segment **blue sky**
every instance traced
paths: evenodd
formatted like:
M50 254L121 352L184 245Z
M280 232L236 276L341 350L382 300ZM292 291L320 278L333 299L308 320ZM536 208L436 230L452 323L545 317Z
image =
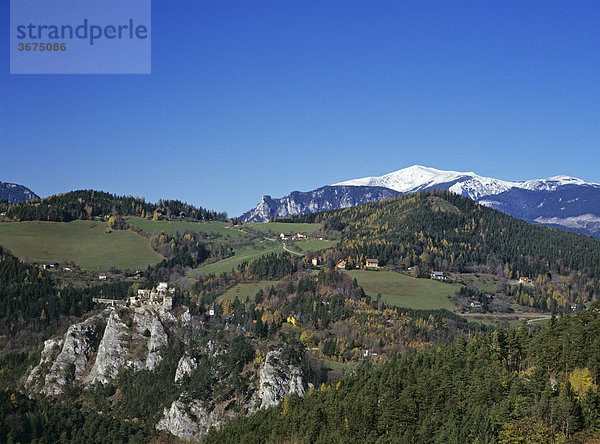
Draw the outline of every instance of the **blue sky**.
M152 75L9 75L9 2L2 2L0 25L4 39L0 48L0 180L25 184L42 196L86 187L151 199L174 198L237 215L255 205L264 193L279 197L293 190L306 190L352 178L379 175L415 164L462 171L511 180L567 174L600 183L600 1L330 1L231 1L171 0L152 3Z

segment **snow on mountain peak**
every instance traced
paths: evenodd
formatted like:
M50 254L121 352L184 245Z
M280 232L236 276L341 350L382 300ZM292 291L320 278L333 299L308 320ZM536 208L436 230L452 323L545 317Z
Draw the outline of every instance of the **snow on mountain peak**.
M415 192L428 189L437 188L445 189L477 200L485 196L496 195L514 188L520 188L528 190L553 190L560 186L569 185L584 185L588 183L580 179L563 175L553 177L546 179L538 179L519 182L515 182L480 176L472 172L466 172L446 171L419 165L415 165L377 177L368 177L341 182L334 185L350 185L355 186L359 185L378 186L386 187L404 193Z

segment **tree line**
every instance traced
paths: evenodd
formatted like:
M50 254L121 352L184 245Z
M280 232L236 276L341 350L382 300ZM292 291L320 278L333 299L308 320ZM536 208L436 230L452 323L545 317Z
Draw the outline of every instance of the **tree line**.
M6 212L9 219L16 221L43 221L66 222L77 220L91 220L95 218L103 218L115 213L121 216L128 216L151 217L159 213L168 217L183 217L206 221L215 220L224 221L228 219L225 213L194 206L177 200L160 200L155 204L147 202L143 198L130 196L120 196L101 191L89 190L78 190L37 200L7 205Z

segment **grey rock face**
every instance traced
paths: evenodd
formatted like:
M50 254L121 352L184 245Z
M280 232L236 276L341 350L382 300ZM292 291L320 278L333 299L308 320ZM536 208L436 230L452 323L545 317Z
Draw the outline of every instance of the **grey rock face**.
M92 317L81 323L71 325L63 339L53 339L46 341L39 365L34 368L27 379L29 385L42 374L50 362L52 363L45 376L43 385L39 391L46 395L55 395L60 394L67 383L82 377L86 370L89 362L96 350L104 322L104 318L102 314ZM53 356L57 349L61 349L57 356Z
M138 340L140 339L139 334L143 335L148 331L151 333L147 345L148 353L145 366L146 369L153 370L162 359L161 353L161 349L168 344L168 337L164 327L160 319L160 312L157 317L157 312L148 308L136 309L134 318L135 332L139 335L136 335ZM166 318L170 321L172 319Z
M176 317L167 310L144 307L134 310L126 310L119 311L107 310L82 322L71 325L63 338L55 338L46 340L39 364L32 369L25 381L25 386L31 391L36 390L46 395L57 395L61 393L68 382L73 381L87 386L97 381L106 383L115 378L122 367L132 367L136 370L146 369L153 370L161 361L163 352L169 341L168 331L178 328L180 323Z
M257 207L243 214L240 219L245 222L266 222L272 217L285 217L355 206L374 201L396 197L401 193L387 188L375 186L340 186L327 186L308 192L293 192L283 198L275 199L264 195Z
M257 392L255 394L256 404L260 403L258 408L262 409L277 405L280 402L287 396L295 393L302 397L305 393L304 384L301 371L297 368L291 365L283 366L280 360L281 351L272 351L266 354L265 360L259 369L259 379Z
M44 342L44 347L41 356L40 363L32 369L25 382L25 386L29 388L43 385L44 379L44 372L48 370L51 367L55 357L61 351L64 341L63 337L58 339L49 339Z
M174 435L186 440L197 440L212 427L217 427L238 414L230 410L225 411L224 404L220 404L210 409L205 408L200 400L187 400L184 393L179 399L173 402L169 408L165 408L161 419L155 428L159 430L167 430ZM249 413L261 408L267 408L276 405L286 397L294 393L303 396L305 392L304 382L301 371L292 365L287 365L281 362L281 351L270 351L259 369L256 390L247 407ZM176 376L176 381L183 377L188 371L192 372L197 362L184 354L179 363ZM205 350L210 353L214 351Z
M186 353L180 359L176 371L174 381L179 382L184 376L189 375L197 368L198 362L192 357Z
M138 370L142 368L142 364L140 360L130 361L128 358L129 354L126 345L129 338L129 329L122 321L117 311L112 311L109 315L103 337L100 343L94 364L85 380L86 383L93 383L97 381L102 382L104 385L117 376L119 368L127 364L132 365Z
M218 427L233 415L224 412L224 408L221 405L211 411L204 408L199 400L194 400L190 402L184 402L183 395L178 400L174 401L169 409L165 408L163 416L156 426L157 430L166 430L178 437L189 441L198 439L203 435L207 433L211 427Z

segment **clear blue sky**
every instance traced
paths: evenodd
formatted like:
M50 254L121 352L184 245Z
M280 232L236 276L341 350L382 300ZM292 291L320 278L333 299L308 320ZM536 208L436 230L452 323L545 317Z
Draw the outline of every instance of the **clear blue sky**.
M566 174L600 183L600 1L586 1L348 1L250 1L154 0L152 7L152 75L9 75L8 2L2 2L0 26L4 39L0 45L0 180L25 184L42 196L86 187L148 198L174 198L237 215L255 205L264 193L279 197L293 190L306 190L348 179L390 172L414 164L464 171L510 180Z

